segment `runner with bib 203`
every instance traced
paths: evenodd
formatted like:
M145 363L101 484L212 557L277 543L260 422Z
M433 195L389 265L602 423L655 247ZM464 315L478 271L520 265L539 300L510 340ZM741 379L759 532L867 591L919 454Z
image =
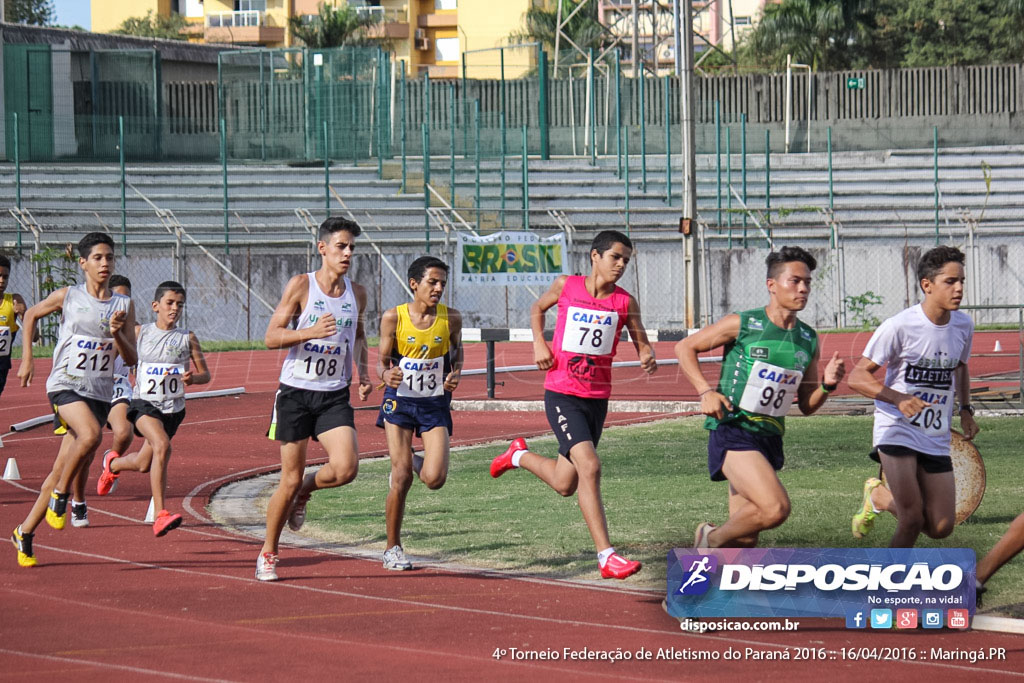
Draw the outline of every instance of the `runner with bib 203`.
M709 430L708 464L711 481L729 481L729 519L719 526L704 521L697 526L693 547L756 547L760 532L780 526L790 515L790 499L776 473L784 464L783 443L785 417L795 401L803 415L814 414L824 403L844 376L844 361L834 352L819 381L819 346L816 332L796 317L807 305L816 259L800 247L785 247L767 256L767 288L771 299L767 307L734 313L680 341L675 349L683 373L699 394L702 412L707 416L705 428ZM719 383L713 388L701 372L697 354L725 347Z
M897 517L897 526L889 547L912 547L921 533L936 539L948 537L956 523L956 496L950 445L954 397L964 437L971 440L978 432L970 399L970 377L967 363L972 345L973 320L959 309L964 294L964 254L954 247L940 246L926 252L917 265L917 276L925 300L886 320L872 335L849 379L850 388L875 401L872 459L880 463L888 485L873 477L864 482L862 506L852 521L852 534L859 539L870 531L878 513L885 509ZM874 376L883 365L886 369L884 383Z

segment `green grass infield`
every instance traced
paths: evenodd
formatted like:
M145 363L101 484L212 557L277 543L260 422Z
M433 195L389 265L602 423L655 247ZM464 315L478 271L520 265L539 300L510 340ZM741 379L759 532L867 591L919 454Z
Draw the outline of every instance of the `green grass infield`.
M595 552L574 496L563 499L526 470L512 470L496 480L488 476L489 461L507 446L503 443L453 452L446 486L434 492L415 480L408 498L402 540L408 554L470 565L573 579L598 579ZM691 547L695 525L704 520L720 523L727 517L727 484L709 481L706 464L706 436L701 419L691 417L605 430L599 449L602 461L602 491L612 543L625 556L643 561L645 568L628 582L654 588L664 588L667 552L674 547ZM792 516L780 527L761 534L761 547L886 547L896 524L892 515L880 514L871 534L860 540L851 537L851 517L860 507L863 481L879 471L867 456L871 440L871 417L819 417L788 419L785 441L786 467L779 475L792 500ZM982 430L975 441L987 465L987 490L980 508L948 538L938 541L921 536L919 547L967 547L983 556L1024 508L1024 485L1019 462L1021 417L979 419ZM385 541L384 506L388 483L388 461L362 462L357 480L342 488L316 493L309 503L306 533L336 542L383 550ZM1017 557L990 580L983 611L1024 617L1024 557ZM529 439L531 449L551 456L557 451L553 436Z

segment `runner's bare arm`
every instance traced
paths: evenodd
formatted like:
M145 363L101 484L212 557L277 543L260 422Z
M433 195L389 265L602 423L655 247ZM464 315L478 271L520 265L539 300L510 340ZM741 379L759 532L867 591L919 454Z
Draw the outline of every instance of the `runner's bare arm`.
M377 375L386 386L397 389L402 380L402 372L400 368L392 367L392 356L396 342L396 332L398 319L397 308L390 308L383 314L380 326L380 338L377 361Z
M187 370L184 377L184 382L186 385L197 384L204 384L209 382L211 378L211 374L209 370L199 341L194 332L189 332L190 354L192 364L195 369L195 373L190 369Z
M128 312L117 311L111 318L109 325L117 352L127 366L132 366L137 363L136 326L136 321L134 303L130 302Z
M547 370L552 367L554 359L550 348L544 338L545 312L556 305L569 276L561 275L552 283L549 289L532 304L530 314L531 329L533 334L533 340L534 360L540 370Z
M463 347L461 342L462 322L461 314L457 310L449 308L448 313L449 330L450 334L449 347L452 369L444 381L444 390L454 392L459 385L464 359Z
M676 343L675 352L684 375L699 394L703 414L721 419L727 411L731 411L734 407L725 396L715 390L703 375L698 358L699 353L705 352L733 342L739 337L741 318L736 314L731 314Z
M798 390L798 404L801 411L805 416L815 413L826 401L829 394L822 389L822 384L837 385L842 379L845 373L845 364L836 350L826 366L823 379L819 382L818 375L819 351L816 351L809 365Z
M32 347L33 337L37 336L37 321L45 316L62 309L67 291L66 287L55 290L42 301L27 309L23 317L22 328L22 342L23 350L21 362L17 373L23 387L31 386L31 382L34 372L34 361L32 355Z
M884 385L874 374L882 367L865 357L861 357L851 373L848 383L851 388L867 398L883 401L896 406L905 417L909 418L914 416L930 404L915 396L896 391Z
M966 363L961 363L955 370L956 389L958 406L960 406L959 415L961 422L961 430L966 438L970 440L974 438L980 430L976 422L973 413L965 407L970 405L970 377L969 368Z
M305 273L291 277L269 322L265 337L265 343L268 349L288 348L309 340L331 336L336 330L334 315L328 314L320 318L314 326L301 329L290 329L300 315L304 305L304 298L308 289L308 279Z
M639 357L642 369L650 375L657 371L657 364L654 352L648 338L642 322L640 308L634 297L630 296L626 324L628 330Z
M358 381L358 392L361 400L365 401L373 389L368 368L368 347L366 338L364 321L367 302L366 289L361 285L352 282L353 292L358 304L358 315L355 335L354 350L356 369L359 376Z

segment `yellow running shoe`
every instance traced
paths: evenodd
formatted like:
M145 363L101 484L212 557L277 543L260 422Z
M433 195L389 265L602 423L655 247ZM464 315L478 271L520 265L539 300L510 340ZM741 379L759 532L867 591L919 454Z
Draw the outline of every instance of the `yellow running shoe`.
M60 530L64 528L67 517L67 510L69 494L65 493L58 494L54 490L51 495L45 515L45 519L50 526L56 530Z
M33 533L22 533L20 525L12 532L11 540L17 550L17 558L19 566L24 567L31 567L36 565L37 561L33 554L32 543Z
M872 505L871 496L872 491L883 483L880 479L873 477L867 479L864 484L862 506L860 511L852 517L852 533L855 538L861 538L868 534L873 528L874 521L878 514L874 509Z

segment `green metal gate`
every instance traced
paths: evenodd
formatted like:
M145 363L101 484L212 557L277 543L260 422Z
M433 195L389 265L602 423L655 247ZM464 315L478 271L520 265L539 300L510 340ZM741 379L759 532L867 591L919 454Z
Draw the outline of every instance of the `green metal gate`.
M17 123L19 152L22 160L49 160L53 155L53 102L51 54L49 45L4 44L4 94L6 110L6 147L9 156L13 155L15 130L13 114L17 114Z

